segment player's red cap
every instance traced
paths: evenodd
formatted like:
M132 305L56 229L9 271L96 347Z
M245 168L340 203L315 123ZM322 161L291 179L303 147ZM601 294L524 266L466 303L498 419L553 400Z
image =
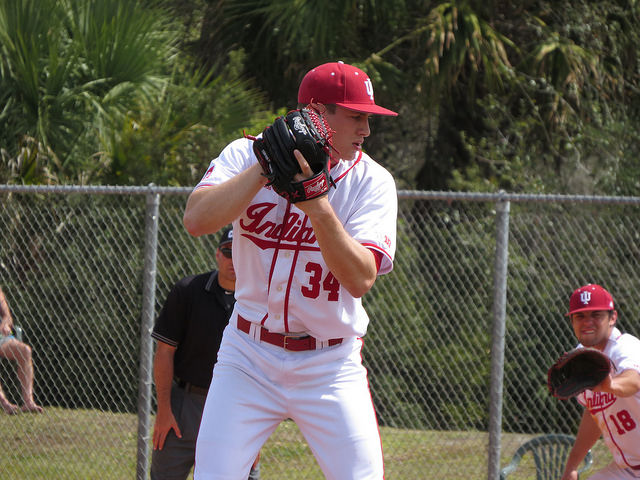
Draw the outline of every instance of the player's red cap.
M588 284L577 289L573 292L570 298L570 305L569 312L565 314L568 316L576 312L599 310L614 310L614 303L611 294L601 286L596 284Z
M302 80L298 93L298 104L308 104L312 102L324 104L335 104L348 109L360 112L391 116L397 116L397 113L375 104L372 82L366 73L358 68L341 62L334 62L321 65L309 71Z

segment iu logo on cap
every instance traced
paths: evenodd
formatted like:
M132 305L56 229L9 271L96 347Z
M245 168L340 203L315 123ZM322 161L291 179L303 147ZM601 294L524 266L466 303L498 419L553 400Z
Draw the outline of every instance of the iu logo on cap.
M585 305L588 305L591 299L591 292L589 291L582 291L580 294L580 298L581 302Z
M367 95L370 97L371 101L374 101L374 97L373 86L371 81L368 77L365 81L365 86Z

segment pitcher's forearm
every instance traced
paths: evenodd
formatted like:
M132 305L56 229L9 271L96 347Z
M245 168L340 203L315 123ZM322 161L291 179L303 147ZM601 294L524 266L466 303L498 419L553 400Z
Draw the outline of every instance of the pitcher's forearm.
M192 192L188 199L183 218L184 226L191 235L199 236L216 232L240 216L251 200L268 181L262 174L262 169L258 163L225 182L214 186L204 186Z

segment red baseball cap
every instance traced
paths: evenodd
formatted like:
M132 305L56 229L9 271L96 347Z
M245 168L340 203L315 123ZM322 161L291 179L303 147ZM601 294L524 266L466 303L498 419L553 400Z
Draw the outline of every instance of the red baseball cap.
M570 298L570 305L569 312L564 316L568 316L574 313L585 311L602 310L614 310L614 304L613 299L610 293L602 287L596 284L588 284L577 289L573 292Z
M366 113L391 116L397 116L397 113L375 104L372 82L366 73L358 68L341 62L334 62L321 65L309 71L302 80L298 93L298 104L308 104L312 102L324 104L335 104L348 109Z

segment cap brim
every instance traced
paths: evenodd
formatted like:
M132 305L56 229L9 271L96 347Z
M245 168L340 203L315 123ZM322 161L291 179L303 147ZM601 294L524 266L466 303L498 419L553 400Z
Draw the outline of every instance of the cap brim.
M575 313L577 313L585 311L597 311L601 310L608 311L613 311L614 309L615 308L608 309L589 307L584 307L586 308L582 308L571 311L566 313L565 316L569 316Z
M377 105L366 104L340 103L335 104L344 108L355 111L364 113L368 113L372 114L390 116L397 116L398 113Z

